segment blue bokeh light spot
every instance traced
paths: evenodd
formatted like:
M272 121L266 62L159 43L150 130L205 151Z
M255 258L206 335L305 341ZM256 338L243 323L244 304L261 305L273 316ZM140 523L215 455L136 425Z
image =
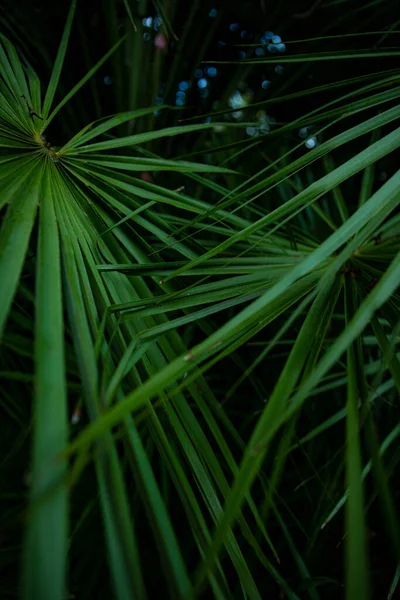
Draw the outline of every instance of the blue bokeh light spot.
M299 129L298 133L299 137L303 138L303 139L307 137L308 133L308 127L303 127Z
M281 42L282 41L280 36L278 35L274 35L272 39L272 42L275 44L277 44Z
M204 74L202 69L196 69L194 73L195 77L198 79L204 76L202 75Z
M103 80L104 84L108 86L112 84L112 78L108 75L106 76L105 76Z
M217 74L217 69L214 67L208 67L208 70L207 68L206 72L209 77L215 77Z
M257 136L259 132L257 127L249 126L247 128L246 126L246 131L247 135L252 136Z
M234 109L242 108L245 104L245 102L242 95L239 91L240 90L236 90L229 99L228 102L230 107Z
M276 46L277 50L282 53L285 52L286 49L286 45L283 43L278 43Z
M203 89L207 87L208 84L207 79L203 78L200 78L197 83L199 89Z
M187 81L181 81L179 84L179 88L181 91L185 91L188 90L189 86L189 82Z
M269 86L271 82L269 80L266 80L262 81L261 87L264 89L267 89Z
M217 16L217 10L214 8L212 8L209 13L209 17L214 18Z
M229 27L230 31L233 32L237 31L239 28L239 24L237 23L231 23Z

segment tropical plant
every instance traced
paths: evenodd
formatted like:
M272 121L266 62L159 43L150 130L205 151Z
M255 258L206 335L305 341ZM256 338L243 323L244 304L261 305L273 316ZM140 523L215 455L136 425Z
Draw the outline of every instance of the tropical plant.
M12 567L0 594L13 597L22 537L22 592L24 598L113 597L124 600L162 595L173 598L258 598L283 596L292 600L342 595L341 569L320 561L321 537L345 504L346 598L368 598L381 582L369 574L364 480L371 470L375 481L367 491L372 501L377 494L392 548L389 582L400 562L399 521L389 475L397 468L398 405L389 401L400 391L398 293L400 269L398 204L400 184L395 155L400 145L399 70L382 71L264 100L263 106L320 93L336 93L329 101L285 123L271 121L266 134L253 138L259 106L242 107L250 116L235 120L236 107L212 113L221 122L178 124L179 111L167 106L139 108L140 83L134 83L131 110L100 118L82 128L58 149L49 140L51 128L94 74L128 44L139 44L129 2L124 2L131 27L70 91L60 96L61 76L75 11L73 0L46 92L28 59L3 35L0 44L0 207L0 374L2 381L3 528ZM279 63L345 59L349 52L279 58ZM264 57L245 61L246 69L278 61ZM309 152L293 135L306 127ZM179 58L167 87L173 89L179 74ZM298 485L300 501L292 497L294 485ZM248 172L240 161L250 156ZM162 569L162 583L153 576Z

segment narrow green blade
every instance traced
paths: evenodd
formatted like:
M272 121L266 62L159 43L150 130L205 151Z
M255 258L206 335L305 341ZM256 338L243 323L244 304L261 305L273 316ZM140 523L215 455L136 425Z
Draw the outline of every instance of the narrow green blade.
M72 25L76 6L76 0L72 0L69 12L60 44L50 80L46 93L43 105L43 118L46 120L51 108L57 88L67 48Z
M16 291L35 218L39 197L39 192L41 183L42 169L37 168L31 176L27 178L23 185L19 187L11 201L2 225L0 233L0 338Z
M361 600L366 600L370 597L369 590L369 582L367 558L365 511L360 446L358 403L359 393L357 380L355 350L354 345L350 345L347 350L348 379L346 432L347 442L346 458L347 468L348 500L346 506L346 596L347 600L353 600L357 597ZM354 311L354 286L346 286L346 321L350 320Z
M63 478L66 468L66 461L58 456L67 443L68 433L64 349L64 333L59 239L58 228L53 205L53 196L50 181L52 164L46 170L42 188L39 229L35 331L36 387L35 391L32 481L31 500L25 549L23 599L39 598L43 600L64 600L68 540L67 503L68 492Z

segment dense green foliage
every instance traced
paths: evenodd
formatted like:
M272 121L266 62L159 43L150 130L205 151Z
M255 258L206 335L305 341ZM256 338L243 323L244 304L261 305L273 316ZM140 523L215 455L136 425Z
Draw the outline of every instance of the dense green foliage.
M40 20L15 7L0 17L0 236L1 522L0 597L49 600L69 598L206 598L369 599L394 593L400 573L400 535L398 514L399 392L400 173L398 169L400 98L395 2L383 1L374 24L377 2L365 4L350 0L316 3L311 12L293 13L276 26L290 39L294 26L324 9L328 16L320 34L283 43L279 36L234 39L230 53L210 58L229 12L176 2L105 1L90 14L73 0L66 12L53 63L55 31L44 37ZM149 36L149 14L159 14L159 25ZM337 64L350 64L344 76Z

